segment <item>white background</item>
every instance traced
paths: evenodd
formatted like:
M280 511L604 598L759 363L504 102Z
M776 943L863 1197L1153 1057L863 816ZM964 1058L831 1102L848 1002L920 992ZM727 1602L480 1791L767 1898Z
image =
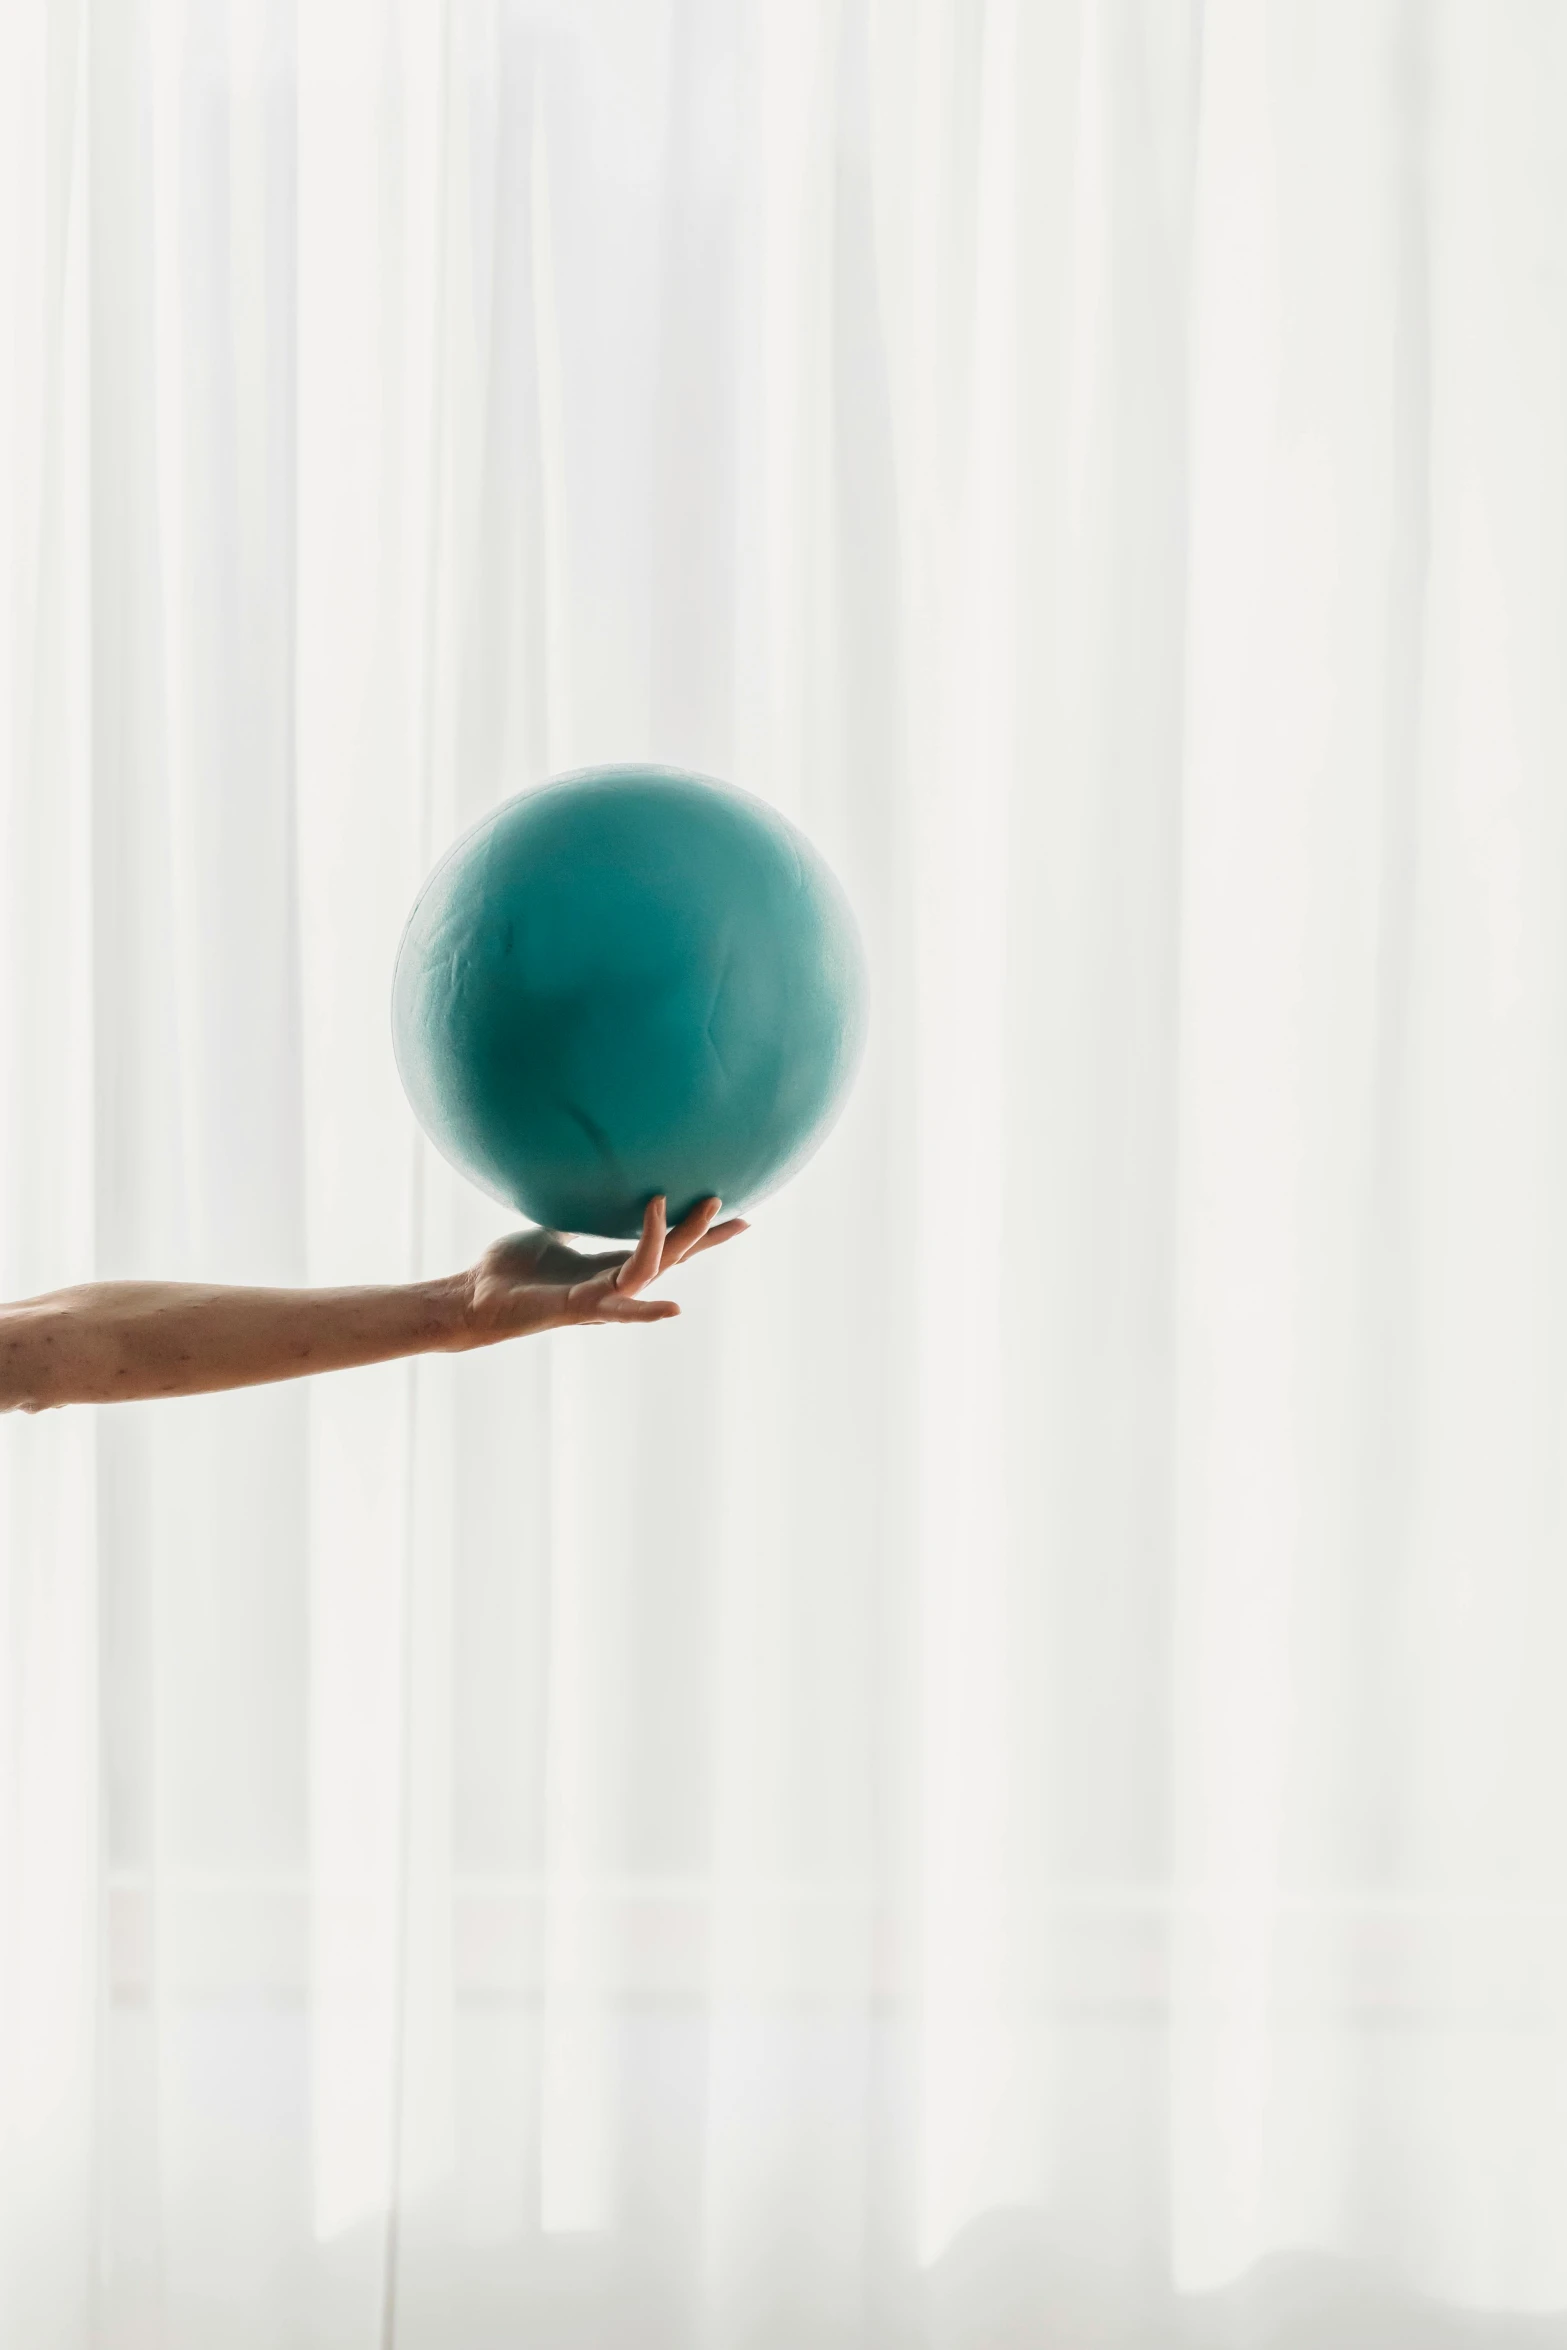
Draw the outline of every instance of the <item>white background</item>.
M691 1270L673 1330L583 1333L246 1397L6 1423L0 1454L0 2336L19 2350L926 2350L1567 2341L1567 2131L1567 9L1502 0L11 0L0 42L0 1295L123 1272L284 1282L395 1279L462 1263L497 1227L420 1144L394 1078L386 1006L399 925L434 854L494 799L574 764L646 756L732 777L805 824L860 906L875 973L872 1051L846 1122L742 1245Z

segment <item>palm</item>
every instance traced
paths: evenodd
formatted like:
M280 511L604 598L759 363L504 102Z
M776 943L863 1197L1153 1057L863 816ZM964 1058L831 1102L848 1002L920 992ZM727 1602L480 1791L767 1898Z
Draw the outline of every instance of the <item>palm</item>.
M715 1197L704 1201L673 1230L667 1230L664 1200L650 1201L636 1248L594 1253L579 1252L557 1234L536 1228L509 1235L491 1246L470 1274L470 1317L477 1336L502 1336L581 1323L649 1321L673 1317L681 1310L671 1299L648 1300L641 1293L660 1275L691 1256L731 1239L747 1227L739 1218L716 1224L720 1203Z

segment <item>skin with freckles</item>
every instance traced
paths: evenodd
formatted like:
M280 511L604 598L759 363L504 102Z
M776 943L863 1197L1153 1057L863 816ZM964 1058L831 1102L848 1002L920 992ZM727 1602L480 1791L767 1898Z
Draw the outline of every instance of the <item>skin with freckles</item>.
M634 1249L579 1253L557 1234L531 1229L498 1240L467 1272L414 1284L335 1290L272 1290L122 1281L74 1288L0 1308L0 1410L35 1412L73 1403L101 1403L209 1393L426 1353L467 1351L529 1334L581 1324L663 1321L680 1313L674 1300L643 1295L661 1274L747 1229L742 1219L717 1222L721 1202L709 1197L670 1231L663 1198L650 1201Z

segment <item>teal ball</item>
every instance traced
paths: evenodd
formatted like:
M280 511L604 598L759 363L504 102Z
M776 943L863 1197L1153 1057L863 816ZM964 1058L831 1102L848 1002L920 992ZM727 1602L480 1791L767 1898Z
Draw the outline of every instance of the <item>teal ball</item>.
M712 1193L738 1212L787 1180L821 1140L841 1105L859 1059L866 1018L866 971L855 918L839 883L806 838L772 808L736 790L681 771L623 765L571 775L505 801L455 844L423 886L403 935L393 985L393 1031L398 1070L417 1118L436 1148L475 1184L537 1223L562 1231L631 1238L652 1195L666 1195L672 1221Z

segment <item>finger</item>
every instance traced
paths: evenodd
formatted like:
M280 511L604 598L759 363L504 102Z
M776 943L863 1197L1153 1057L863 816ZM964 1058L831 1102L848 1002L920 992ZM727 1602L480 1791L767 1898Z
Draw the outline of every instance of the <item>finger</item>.
M627 1297L621 1292L610 1292L601 1301L596 1312L589 1318L604 1323L637 1323L658 1321L677 1317L681 1309L673 1299L647 1300Z
M574 1284L563 1294L564 1320L574 1324L624 1318L667 1318L671 1301L652 1301L634 1297L618 1284L617 1274L606 1271Z
M655 1278L659 1268L666 1236L666 1204L663 1195L657 1195L649 1202L645 1211L641 1235L633 1251L620 1268L616 1278L616 1286L622 1293L633 1295Z
M686 1253L691 1256L720 1245L738 1236L750 1228L746 1219L734 1218L712 1228Z
M631 1252L624 1248L608 1251L578 1254L573 1252L572 1259L573 1269L580 1273L600 1274L607 1272L614 1274L629 1261Z
M715 1195L700 1202L669 1235L664 1247L660 1267L661 1272L668 1271L694 1250L713 1223L721 1208L721 1200Z

